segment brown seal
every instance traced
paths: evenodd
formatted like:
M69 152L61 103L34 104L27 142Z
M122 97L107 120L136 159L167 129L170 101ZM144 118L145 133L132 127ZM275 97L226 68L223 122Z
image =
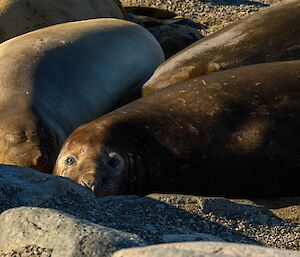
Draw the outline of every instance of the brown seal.
M158 90L173 84L181 82L191 78L218 71L246 65L270 62L296 59L300 58L300 0L288 0L281 3L264 9L224 28L217 32L200 40L181 52L169 59L156 70L154 74L144 86L143 91L144 96L151 94Z
M124 18L119 0L90 0L86 1L78 0L70 0L66 1L62 0L51 0L47 1L39 0L2 0L0 7L0 43L6 40L33 30L44 27L61 23L97 18L115 18L124 19Z
M22 166L51 171L60 148L69 133L82 124L92 120L110 110L132 91L140 91L142 85L151 75L157 66L164 61L163 51L153 36L142 27L128 21L102 18L98 19L60 24L31 32L7 41L0 45L0 163Z
M289 61L254 65L219 72L196 78L160 91L148 97L142 98L78 128L66 140L57 160L54 173L68 177L77 182L90 188L98 195L133 193L144 194L152 192L169 192L234 196L260 196L299 195L300 164L299 160L300 148L299 134L300 128L300 61Z
M181 22L177 22L172 24L163 25L147 29L157 40L160 44L164 52L166 59L170 58L170 57L184 49L202 38L203 36L199 31L199 30L188 25L183 25L179 23Z
M123 8L127 14L130 13L135 15L140 16L152 17L153 19L157 19L159 20L163 19L164 20L169 19L173 19L177 17L178 15L175 13L168 10L161 9L149 7L133 6L129 6L127 7L123 7Z
M203 37L203 36L200 32L201 25L181 16L177 16L176 14L169 11L160 9L145 7L123 7L126 12L126 16L128 20L136 23L142 26L150 31L160 44L164 52L166 59L177 53L182 50L189 46Z

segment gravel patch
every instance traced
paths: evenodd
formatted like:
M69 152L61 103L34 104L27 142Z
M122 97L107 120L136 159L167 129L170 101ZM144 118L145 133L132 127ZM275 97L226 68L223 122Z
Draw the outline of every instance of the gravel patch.
M200 30L203 35L208 35L222 28L226 25L242 18L261 9L277 3L282 2L282 0L250 0L246 1L240 0L185 0L187 1L179 0L121 0L123 6L143 6L164 9L175 12L179 15L192 19L193 21L201 23L204 28Z

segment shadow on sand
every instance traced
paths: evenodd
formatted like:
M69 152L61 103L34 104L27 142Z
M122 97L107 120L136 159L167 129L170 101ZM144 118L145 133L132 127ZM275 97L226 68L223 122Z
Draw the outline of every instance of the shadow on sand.
M203 0L203 2L208 3L210 3L216 5L232 5L236 6L243 5L251 5L259 7L265 7L269 6L269 4L261 3L256 1L250 0Z

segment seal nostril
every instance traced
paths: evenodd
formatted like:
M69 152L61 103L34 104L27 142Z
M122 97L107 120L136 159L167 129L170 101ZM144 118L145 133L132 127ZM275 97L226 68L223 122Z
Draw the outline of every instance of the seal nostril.
M90 190L94 193L95 193L96 187L96 186L95 182L90 180L86 181L82 180L81 183L82 186Z
M90 172L85 174L81 177L79 181L81 181L80 184L87 189L94 193L96 193L97 190L99 190L99 179L96 175L94 171L92 171Z

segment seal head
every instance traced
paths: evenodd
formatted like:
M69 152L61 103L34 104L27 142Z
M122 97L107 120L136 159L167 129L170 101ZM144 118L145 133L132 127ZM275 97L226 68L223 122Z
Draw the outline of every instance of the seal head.
M68 177L77 183L90 190L97 196L113 195L122 193L122 186L127 162L126 154L114 147L109 147L104 143L99 143L98 136L94 137L89 131L91 128L84 126L78 130L75 136L71 135L63 147L63 149L59 155L54 170L54 174L61 176Z

